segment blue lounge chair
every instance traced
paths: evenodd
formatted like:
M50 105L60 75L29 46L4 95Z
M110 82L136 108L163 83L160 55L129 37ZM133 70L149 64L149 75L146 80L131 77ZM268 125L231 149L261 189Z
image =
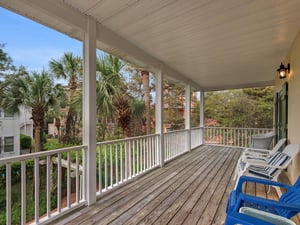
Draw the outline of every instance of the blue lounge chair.
M292 217L300 211L300 176L297 180L294 185L291 186L286 184L268 180L253 177L241 176L236 189L232 191L228 200L227 211L228 215L233 214L239 213L242 207L248 207L266 212L283 217L288 218L288 219ZM285 188L286 192L282 195L278 201L267 199L246 194L242 193L242 187L245 182L251 182L268 185L276 186L280 188Z

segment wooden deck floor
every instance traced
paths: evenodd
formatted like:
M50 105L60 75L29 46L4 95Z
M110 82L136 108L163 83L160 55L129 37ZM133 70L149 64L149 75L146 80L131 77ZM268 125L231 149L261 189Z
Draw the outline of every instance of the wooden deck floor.
M129 183L116 190L102 196L93 206L84 208L59 221L56 221L52 224L73 224L75 225L108 224L189 224L187 225L198 224L205 225L214 224L218 225L223 224L226 215L225 211L229 193L234 187L233 175L236 163L241 151L237 148L208 146L203 146L166 164L163 168L159 168L141 177L135 181ZM250 185L246 187L247 191L260 195L272 198L278 198L273 190L267 195L267 188L260 186L256 187ZM293 220L300 224L297 216Z

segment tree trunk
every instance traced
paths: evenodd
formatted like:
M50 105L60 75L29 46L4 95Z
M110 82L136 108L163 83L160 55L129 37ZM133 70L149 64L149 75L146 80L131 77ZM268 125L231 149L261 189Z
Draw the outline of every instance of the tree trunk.
M38 152L41 151L41 127L40 125L36 125L35 128L35 136L34 134L35 139L35 143L34 152Z
M57 134L58 142L61 143L60 129L61 123L59 118L57 118L59 117L55 118L55 126L57 129L58 134L57 132Z
M121 127L126 138L131 136L130 124L131 120L131 113L130 102L126 94L122 94L124 95L119 96L114 106L115 108L115 114L117 118L119 126Z
M149 76L149 72L144 70L141 71L142 75L142 79L144 95L145 108L146 126L146 134L150 134L150 93Z
M36 106L32 108L32 117L34 125L34 135L35 143L34 152L38 152L41 151L42 147L42 128L44 120L44 115L45 115L43 106L39 105L36 105Z

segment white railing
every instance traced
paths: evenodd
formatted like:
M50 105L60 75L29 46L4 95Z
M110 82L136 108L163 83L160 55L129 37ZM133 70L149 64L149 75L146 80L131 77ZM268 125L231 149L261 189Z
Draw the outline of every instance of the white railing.
M166 162L190 150L189 148L188 150L188 141L189 131L187 130L177 130L179 131L174 131L168 132L164 134L164 161Z
M6 188L6 207L6 224L26 224L29 220L29 224L42 224L57 218L58 215L62 215L84 204L85 204L85 197L83 192L84 178L82 159L86 155L87 146L77 146L75 147L65 148L57 150L48 151L0 159L0 179L2 179L0 183L5 184ZM28 211L28 204L34 204L34 216L27 219L26 215L31 214ZM12 216L12 208L17 205L20 206L21 211L19 217L15 218L18 214L14 212Z
M87 153L87 146L77 146L68 148L24 155L0 159L0 185L4 186L3 190L0 194L4 194L6 201L3 212L6 212L6 224L43 224L51 221L66 213L87 203L85 189L90 184L85 184L86 181L85 176L88 166L83 163ZM272 131L272 129L246 128L205 127L207 128L193 128L189 130L181 130L169 132L163 135L163 141L164 154L160 155L160 135L157 134L98 143L96 151L97 158L96 177L97 184L95 196L98 196L107 191L111 190L129 180L153 169L160 166L160 156L164 156L163 162L167 162L184 153L202 144L204 134L206 144L211 144L248 147L251 143L252 135L256 134L260 134ZM19 203L20 214L16 220L12 207L16 207L14 206ZM31 216L25 216L29 214L27 204L33 204L34 208Z
M218 127L205 127L205 144L225 145L230 146L247 147L251 146L252 136L256 134L261 134L273 131L273 129L271 128L238 128Z
M203 145L203 132L204 128L198 127L194 128L191 128L190 132L191 138L191 149L193 149L201 145L202 143Z
M155 168L159 165L158 154L158 146L159 135L147 135L145 136L137 137L111 141L107 141L103 142L97 144L97 195L100 195L101 193L113 188L124 182L145 172Z

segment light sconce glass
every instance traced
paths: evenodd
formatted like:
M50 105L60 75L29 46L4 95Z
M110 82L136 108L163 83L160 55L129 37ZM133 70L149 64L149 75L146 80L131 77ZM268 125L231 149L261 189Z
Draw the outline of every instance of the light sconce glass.
M289 74L290 70L290 64L286 65L288 66L286 68L282 62L281 63L281 64L279 68L277 69L279 76L280 79L282 79L286 78L287 74Z

